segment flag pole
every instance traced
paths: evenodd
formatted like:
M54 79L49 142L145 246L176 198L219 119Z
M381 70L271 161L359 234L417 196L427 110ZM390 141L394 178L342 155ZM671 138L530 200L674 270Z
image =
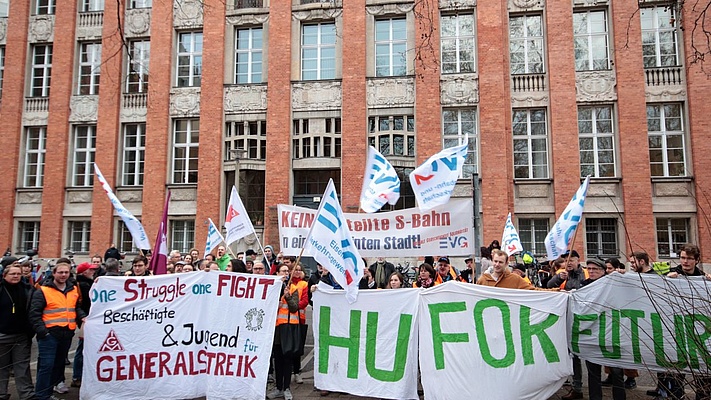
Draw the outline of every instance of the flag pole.
M566 261L566 265L567 265L570 259L574 244L575 243L578 231L579 223L575 228L573 237L571 242L568 246L568 255Z

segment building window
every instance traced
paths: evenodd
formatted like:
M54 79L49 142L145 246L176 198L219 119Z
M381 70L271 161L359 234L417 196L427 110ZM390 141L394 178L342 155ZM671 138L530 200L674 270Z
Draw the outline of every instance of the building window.
M394 167L400 181L400 197L395 205L386 204L378 211L380 212L398 210L402 210L416 207L416 198L409 179L409 175L415 168Z
M93 166L95 158L96 136L96 125L81 125L75 127L74 134L72 186L79 187L91 186L93 183Z
M126 253L138 253L138 249L135 247L132 236L128 228L122 220L118 220L118 251Z
M55 14L56 0L36 0L35 7L35 15L51 15Z
M475 22L473 14L459 14L455 15L443 15L440 20L441 34L441 63L442 73L466 73L475 72L476 68L475 53L476 46L475 35Z
M580 159L581 176L585 177L589 175L596 178L616 176L615 168L614 129L611 106L600 106L596 107L578 107L578 119Z
M576 71L610 70L609 59L608 31L607 24L606 11L602 10L594 11L575 12L573 16L574 32L574 48Z
M4 76L4 72L5 54L5 46L0 46L0 99L2 96L3 80Z
M198 154L199 132L199 119L185 119L181 120L176 120L174 124L173 168L172 184L196 184L198 177Z
M122 186L139 186L143 184L145 149L145 123L124 124L123 135L123 153L121 182Z
M335 79L336 49L336 29L334 23L321 23L313 25L302 25L301 50L301 64L302 80L310 80L331 79Z
M239 190L240 198L243 199L245 208L253 225L264 226L265 197L266 188L265 181L265 171L259 170L239 170Z
M368 121L369 131L369 144L377 149L385 156L400 156L415 157L415 123L414 116L410 115L398 115L396 116L379 116L369 117Z
M681 104L674 103L670 104L647 104L647 118L649 149L652 176L668 177L681 176L686 176L685 159L685 143L682 110Z
M545 238L549 230L549 219L545 218L518 218L518 231L524 250L529 251L535 255L546 255Z
M619 256L619 249L617 243L617 220L613 218L586 218L586 232L587 254L587 258L597 257L606 258Z
M152 6L152 0L129 0L128 4L129 8L129 9L146 8L151 8Z
M235 9L250 8L262 8L264 0L235 0Z
M20 221L18 224L18 233L19 241L17 249L17 253L24 253L32 249L36 249L39 247L40 233L40 221Z
M513 122L512 126L513 134L515 178L524 179L548 179L546 111L543 109L522 109L520 110L513 110Z
M148 88L149 73L150 41L146 39L129 41L129 56L126 87L127 93L146 93Z
M236 157L241 158L246 158L252 160L266 160L266 151L267 147L266 136L266 121L263 120L259 121L237 121L227 122L226 127L226 133L225 160L232 160ZM237 150L241 151L241 154L232 154Z
M23 187L42 187L45 162L46 142L46 127L30 127L26 128L24 171Z
M202 58L203 36L202 32L187 32L179 34L177 60L178 58L177 69L177 87L198 87L201 85L202 65Z
M407 36L406 19L402 18L400 19L391 19L379 20L375 22L375 36L376 76L380 77L387 76L404 76L407 72L407 64L406 60L407 48Z
M7 17L8 17L9 13L9 0L0 0L0 18Z
M94 95L99 93L101 61L101 43L81 43L80 48L79 79L78 94L83 95Z
M671 66L678 66L677 41L675 23L676 19L675 15L674 8L670 6L656 6L654 7L645 7L640 9L640 13L642 36L643 64L645 68L649 68Z
M462 177L469 178L477 171L477 140L476 117L476 109L447 109L443 110L443 148L448 148L463 145L465 137L468 137L468 149L462 172Z
M509 25L510 55L510 64L511 74L519 74L544 73L544 48L542 20L542 15L524 15L520 16L510 17Z
M249 28L247 29L237 29L235 36L235 61L236 65L235 72L235 83L239 84L256 83L261 83L262 79L263 35L263 28Z
M82 11L85 12L94 12L103 11L104 9L104 0L83 0L82 3Z
M305 196L309 197L314 196L322 196L325 191L329 181L329 179L333 179L335 187L337 192L340 193L340 170L310 169L305 170L293 170L294 178L294 196Z
M30 92L32 97L45 97L49 96L52 65L52 45L48 45L34 45L32 51L32 71Z
M89 252L91 228L91 221L69 221L69 238L68 249L74 252L80 253L85 253Z
M689 218L656 218L657 242L657 252L659 257L675 258L679 257L679 254L683 245L689 242Z
M293 127L292 146L294 159L319 158L339 158L341 155L341 118L335 117L336 118L314 119L299 119L293 120Z
M170 224L171 227L170 232L170 250L178 250L182 253L187 253L194 245L195 220L172 220Z

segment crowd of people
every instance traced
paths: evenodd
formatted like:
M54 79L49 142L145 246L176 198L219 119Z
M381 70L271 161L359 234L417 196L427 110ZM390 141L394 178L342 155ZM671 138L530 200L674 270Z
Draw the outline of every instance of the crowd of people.
M127 270L121 271L122 254L112 245L103 256L96 254L87 262L74 266L72 260L60 257L45 274L38 274L30 261L9 257L2 258L2 280L0 284L0 400L9 399L8 386L11 370L14 375L19 399L56 399L53 393L67 393L64 374L73 337L78 332L79 338L73 362L71 386L81 387L83 359L83 336L80 328L91 308L89 291L95 280L102 276L150 276L150 253L136 256ZM278 310L269 379L276 388L267 394L268 398L292 399L291 382L302 383L301 364L308 329L305 310L320 282L337 289L342 288L325 267L320 265L307 278L302 264L294 257L275 252L272 246L265 246L262 257L252 249L231 256L223 245L216 247L215 254L206 254L201 259L199 250L193 248L184 254L176 250L170 252L167 263L167 274L220 271L278 275L282 279L283 288ZM448 256L425 257L412 281L382 256L367 267L359 284L360 289L428 288L450 281L455 281L510 289L572 291L592 283L606 274L628 272L625 264L615 257L606 260L590 259L581 265L579 254L573 250L557 259L531 270L530 266L511 257L494 242L481 250L481 273L477 273L473 258L467 258L461 270L452 265ZM653 267L647 253L634 251L629 258L630 269L637 273L660 273L671 279L687 276L704 276L711 281L711 274L704 273L698 266L700 259L699 247L687 243L680 251L680 266L663 270ZM602 386L612 386L613 400L626 399L625 389L636 388L637 371L604 367L608 378L602 379L603 367L586 360L590 400L602 399ZM678 373L659 374L657 388L647 394L661 398L682 399L684 395L685 375ZM582 399L582 361L574 356L571 390L562 399ZM711 382L706 378L696 376L692 381L697 400L710 399ZM33 337L37 340L38 358L35 385L30 372L30 353ZM530 279L531 272L537 276L535 285ZM325 397L329 391L321 391Z

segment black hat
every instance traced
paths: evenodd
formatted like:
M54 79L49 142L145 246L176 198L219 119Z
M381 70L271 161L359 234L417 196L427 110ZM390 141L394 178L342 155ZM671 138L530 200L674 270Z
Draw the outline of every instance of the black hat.
M580 257L579 253L575 250L571 250L567 251L560 257L567 258L570 253L570 257L575 257L580 258Z
M247 249L245 253L246 256L256 255L257 253L252 249Z
M474 260L472 259L474 258L468 257L470 258L467 258L463 261L466 263Z
M12 264L17 261L18 261L18 258L10 256L8 257L3 257L0 263L1 264L3 268L8 266Z
M601 260L597 259L589 259L586 261L586 265L591 264L592 264L604 270L606 267L604 263Z
M443 262L449 264L450 264L450 261L448 257L440 257L438 260L438 262Z
M518 263L514 265L513 268L521 271L526 272L526 267L525 265L521 263Z

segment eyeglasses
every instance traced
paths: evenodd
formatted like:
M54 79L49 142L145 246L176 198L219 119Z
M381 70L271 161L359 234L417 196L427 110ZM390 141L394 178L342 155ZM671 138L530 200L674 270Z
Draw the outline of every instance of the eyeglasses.
M257 271L261 270L265 270L265 268L263 267L254 267L253 270Z

